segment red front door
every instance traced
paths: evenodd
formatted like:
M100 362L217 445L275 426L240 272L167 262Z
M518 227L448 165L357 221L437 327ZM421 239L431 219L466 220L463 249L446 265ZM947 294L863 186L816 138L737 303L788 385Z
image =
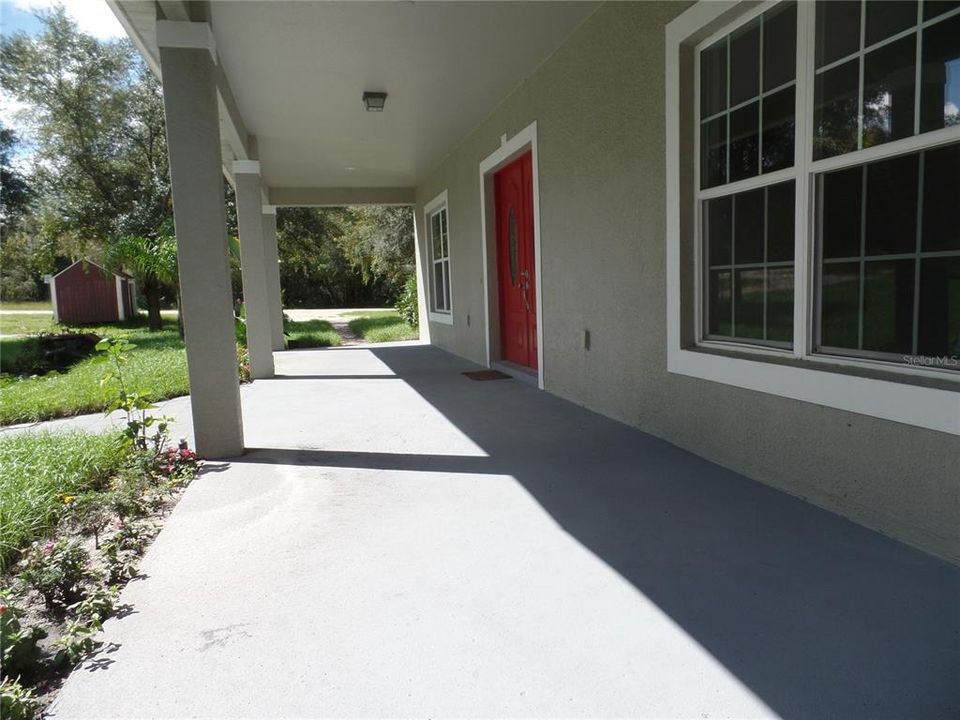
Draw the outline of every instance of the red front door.
M536 283L533 214L532 155L528 152L497 172L494 177L499 289L499 310L501 334L501 359L532 368L537 369Z

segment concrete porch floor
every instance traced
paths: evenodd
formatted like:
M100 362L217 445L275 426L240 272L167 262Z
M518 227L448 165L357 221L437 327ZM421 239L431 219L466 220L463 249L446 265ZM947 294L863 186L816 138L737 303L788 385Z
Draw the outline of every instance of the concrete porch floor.
M410 716L526 716L948 718L960 715L960 569L728 471L670 445L515 381L473 382L459 374L472 364L423 344L277 353L278 378L254 382L242 395L248 454L235 461L214 464L192 485L143 561L144 579L129 584L122 596L131 613L106 623L107 650L71 675L53 708L55 718Z

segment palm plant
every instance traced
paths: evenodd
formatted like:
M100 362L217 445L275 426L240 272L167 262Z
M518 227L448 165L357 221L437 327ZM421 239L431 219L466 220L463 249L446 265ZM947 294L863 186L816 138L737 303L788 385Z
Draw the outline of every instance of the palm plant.
M156 234L149 236L127 236L118 239L108 245L104 258L106 267L113 271L124 269L132 273L141 287L147 303L149 330L161 330L160 304L164 288L172 287L176 290L178 310L180 306L180 298L178 276L176 239L171 223L165 223ZM179 323L182 332L182 319Z

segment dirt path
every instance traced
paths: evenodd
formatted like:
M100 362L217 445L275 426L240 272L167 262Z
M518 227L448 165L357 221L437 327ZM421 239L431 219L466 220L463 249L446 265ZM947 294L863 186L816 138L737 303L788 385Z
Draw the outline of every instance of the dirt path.
M343 320L334 321L330 320L331 324L336 331L340 334L342 341L341 345L344 346L357 345L365 342L355 334L353 332L350 328L348 322Z

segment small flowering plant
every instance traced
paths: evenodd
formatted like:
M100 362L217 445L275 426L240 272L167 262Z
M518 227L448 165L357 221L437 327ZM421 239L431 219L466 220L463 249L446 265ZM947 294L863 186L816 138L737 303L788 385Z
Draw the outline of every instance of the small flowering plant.
M196 477L198 466L198 459L195 452L187 448L169 447L157 456L155 471L158 475L168 480L182 480Z
M89 554L77 540L61 539L56 541L35 542L25 551L21 564L20 578L34 589L42 596L47 607L69 604L76 601L82 596L83 586L91 569Z

